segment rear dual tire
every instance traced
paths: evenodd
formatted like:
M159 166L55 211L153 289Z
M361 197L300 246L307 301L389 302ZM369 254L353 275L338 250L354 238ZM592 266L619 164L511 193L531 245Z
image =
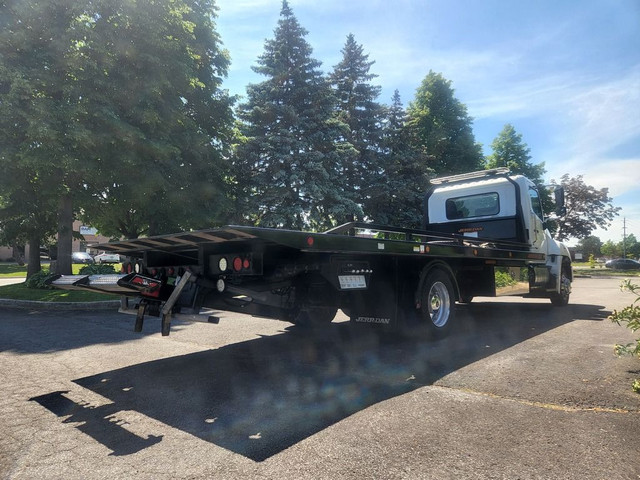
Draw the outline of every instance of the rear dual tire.
M307 329L314 329L329 325L333 320L337 313L337 307L303 307L290 316L289 321L297 326Z

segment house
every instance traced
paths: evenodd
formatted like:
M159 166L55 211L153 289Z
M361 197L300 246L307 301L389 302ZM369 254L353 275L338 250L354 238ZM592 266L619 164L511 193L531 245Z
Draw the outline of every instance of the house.
M73 224L73 230L83 236L83 240L73 238L72 250L73 252L80 251L87 251L93 255L99 253L99 250L87 248L89 245L108 242L109 238L99 234L96 229L82 224L82 222L77 220ZM0 261L15 261L13 249L11 246L0 246ZM29 246L27 245L24 251L24 255L25 259L28 258Z

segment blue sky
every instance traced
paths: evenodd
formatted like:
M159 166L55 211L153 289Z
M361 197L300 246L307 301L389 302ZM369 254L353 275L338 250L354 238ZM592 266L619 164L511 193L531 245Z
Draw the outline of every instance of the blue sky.
M340 61L347 35L352 33L374 64L370 72L379 75L372 83L383 87L379 102L389 104L394 90L398 89L405 105L411 102L420 83L430 70L441 73L452 82L456 98L466 105L471 116L476 140L483 144L485 154L491 154L490 144L506 123L511 123L531 150L532 163L546 162L546 180L557 179L566 172L572 176L583 175L586 183L598 188L608 187L615 204L623 209L609 229L593 232L604 241L622 239L624 218L629 232L640 238L640 0L537 0L532 2L484 0L288 0L301 25L310 32L306 37L326 74ZM232 65L223 86L233 94L245 95L247 84L264 80L250 69L263 50L265 40L273 38L281 6L281 0L216 0L219 7L217 26L225 47L229 50Z

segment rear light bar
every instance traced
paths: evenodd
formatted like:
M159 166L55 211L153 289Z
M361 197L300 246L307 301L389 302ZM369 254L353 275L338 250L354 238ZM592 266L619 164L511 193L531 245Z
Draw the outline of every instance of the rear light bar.
M247 253L235 254L214 255L209 255L209 269L212 274L230 274L251 275L261 273L262 267L262 263L259 256L252 253Z

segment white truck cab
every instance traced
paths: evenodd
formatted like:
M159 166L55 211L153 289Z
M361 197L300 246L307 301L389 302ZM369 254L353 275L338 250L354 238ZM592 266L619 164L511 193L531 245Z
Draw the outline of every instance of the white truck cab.
M564 278L571 280L570 254L567 247L554 239L546 227L540 191L534 183L522 175L511 175L507 168L489 170L433 179L431 188L425 198L425 216L423 228L428 231L446 234L455 234L497 244L508 245L513 248L544 255L544 262L538 259L532 260L528 268L532 286L556 283L559 292ZM563 207L563 195L560 189L556 195L556 203L559 212Z
M426 215L424 229L429 231L458 234L470 237L505 242L512 242L533 251L547 253L547 247L555 242L545 227L545 219L542 207L541 194L535 184L522 175L510 175L508 169L496 169L440 178L432 180L434 187L427 193L425 211Z

